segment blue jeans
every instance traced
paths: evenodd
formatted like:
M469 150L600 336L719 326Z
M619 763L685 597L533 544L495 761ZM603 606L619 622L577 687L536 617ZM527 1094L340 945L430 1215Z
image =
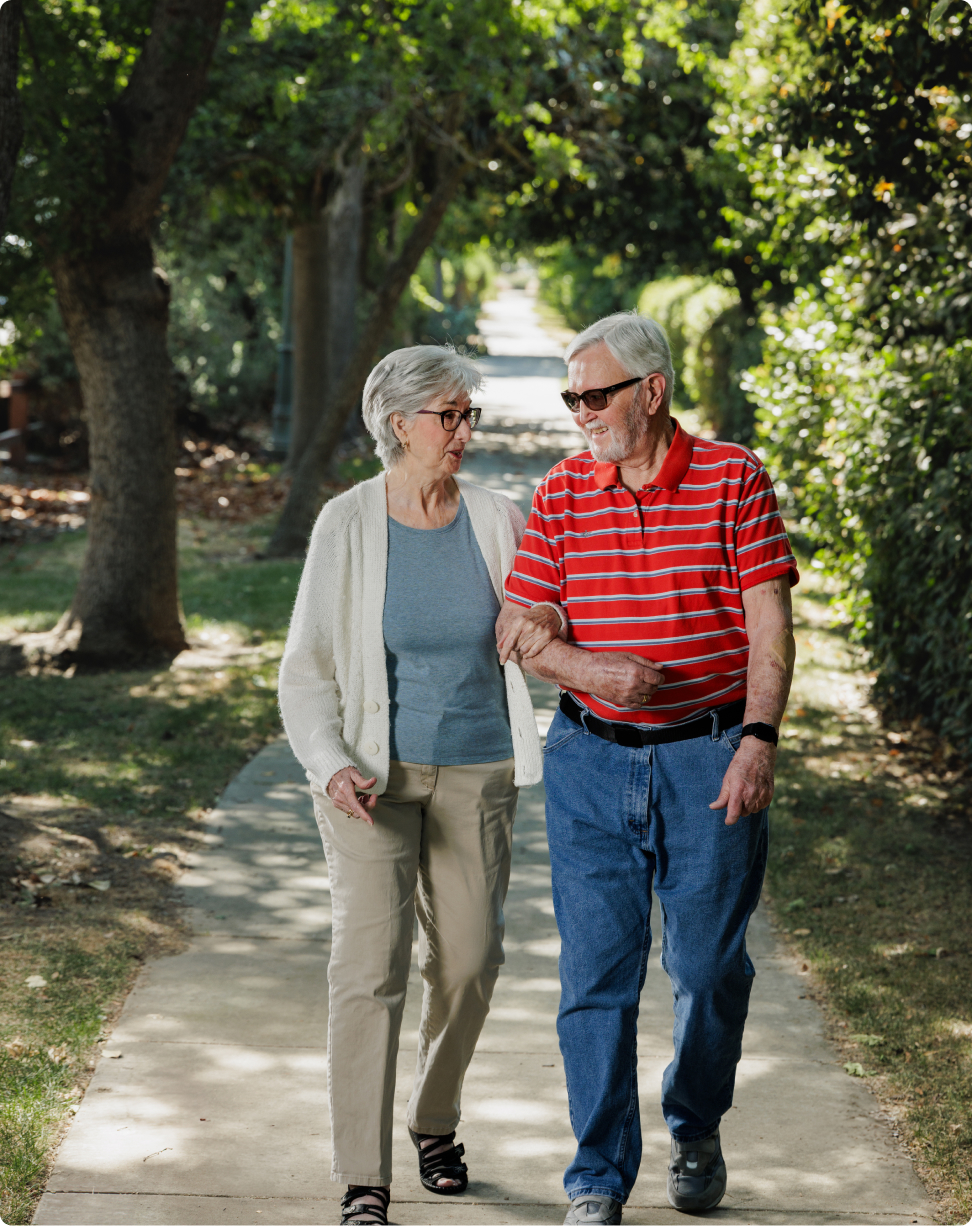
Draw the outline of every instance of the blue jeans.
M570 1117L578 1149L563 1178L568 1197L599 1193L625 1203L637 1177L642 1148L637 1081L637 1018L651 941L650 914L653 878L663 917L662 962L673 986L675 1056L663 1077L662 1110L671 1133L682 1141L709 1137L731 1104L754 969L745 947L745 932L760 894L767 856L767 811L724 825L725 811L710 810L740 740L741 724L709 737L633 749L602 740L558 712L551 725L544 754L547 823L555 912L562 943L560 970L562 992L557 1028L566 1072Z

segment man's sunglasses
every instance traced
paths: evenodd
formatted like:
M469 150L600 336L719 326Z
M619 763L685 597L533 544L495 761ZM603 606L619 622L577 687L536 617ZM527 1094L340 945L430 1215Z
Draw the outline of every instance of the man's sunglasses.
M457 409L451 409L440 412L429 410L418 410L417 413L438 416L444 429L449 432L455 432L463 420L467 421L471 429L475 429L478 424L482 414L482 409L478 407L471 407L464 412Z
M597 412L603 411L608 406L610 398L620 390L641 382L647 375L630 379L608 387L597 389L592 389L579 393L568 391L561 392L561 396L565 404L572 413L578 412L579 405L582 401L590 411Z

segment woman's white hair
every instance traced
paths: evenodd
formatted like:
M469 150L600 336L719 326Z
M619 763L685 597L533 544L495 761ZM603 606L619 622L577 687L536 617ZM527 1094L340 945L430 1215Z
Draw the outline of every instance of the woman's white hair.
M667 410L670 406L674 389L674 372L669 344L664 329L652 319L633 311L613 314L600 320L583 331L571 342L564 355L565 364L581 352L603 342L632 377L641 377L654 373L661 373L667 382L661 407Z
M397 411L410 420L433 400L444 395L471 394L481 386L483 375L471 358L448 346L419 345L391 351L373 369L364 387L362 412L365 424L376 445L376 451L386 470L400 462L406 453L391 427L390 416Z

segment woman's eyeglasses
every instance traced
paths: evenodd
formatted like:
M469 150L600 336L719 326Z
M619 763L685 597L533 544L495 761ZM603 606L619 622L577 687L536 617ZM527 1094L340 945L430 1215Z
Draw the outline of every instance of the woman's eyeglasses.
M449 432L455 432L459 427L462 421L467 421L471 429L475 429L481 417L482 409L478 407L470 407L464 412L457 409L451 409L440 412L431 410L418 410L417 413L438 416L444 429Z
M592 389L579 393L567 391L560 393L565 404L572 413L577 413L582 401L591 412L601 412L608 406L610 398L619 391L642 381L649 376L643 376L630 379L608 387L597 389Z

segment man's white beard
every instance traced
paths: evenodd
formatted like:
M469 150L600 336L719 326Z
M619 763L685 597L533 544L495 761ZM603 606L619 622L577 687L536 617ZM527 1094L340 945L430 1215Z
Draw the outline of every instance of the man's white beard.
M649 419L642 406L640 395L633 404L626 418L621 422L608 427L607 439L603 434L597 438L587 437L593 457L597 462L614 463L622 463L634 450L646 433Z

